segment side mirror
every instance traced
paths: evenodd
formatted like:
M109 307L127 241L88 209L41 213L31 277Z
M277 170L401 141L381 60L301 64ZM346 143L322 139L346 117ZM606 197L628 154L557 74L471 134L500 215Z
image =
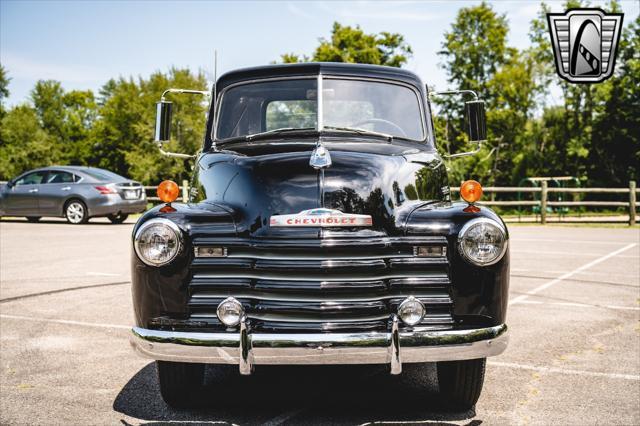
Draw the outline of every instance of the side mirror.
M159 102L157 102L155 130L155 136L154 138L155 142L165 142L170 140L170 134L172 111L172 102L162 100Z
M471 101L465 102L465 109L468 125L468 133L470 142L481 142L487 140L485 104L482 100Z

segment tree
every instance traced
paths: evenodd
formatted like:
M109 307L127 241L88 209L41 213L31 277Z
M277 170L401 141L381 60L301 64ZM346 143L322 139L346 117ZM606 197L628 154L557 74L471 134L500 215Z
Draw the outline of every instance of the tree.
M448 75L448 81L457 87L485 92L489 81L500 67L508 62L511 56L515 53L515 49L507 47L508 22L505 15L498 15L488 3L483 2L479 5L460 9L450 30L444 34L445 40L442 45L443 50L437 53L445 60L443 66Z
M28 105L20 105L13 108L3 117L0 129L0 179L7 180L29 169L58 163L61 155L57 145L52 143L51 137L41 128L36 110Z
M4 100L9 96L9 92L8 87L10 80L3 66L0 63L0 119L1 121L5 114Z
M487 116L488 142L476 156L451 161L449 165L453 182L472 176L494 184L510 184L513 154L520 149L521 136L533 109L536 87L533 77L534 60L525 52L519 52L514 48L507 46L508 23L505 16L497 14L486 2L479 5L460 9L449 31L445 32L440 55L444 61L442 66L447 73L449 82L454 87L476 91L487 104L488 111ZM435 99L440 106L441 119L436 120L439 138L445 138L447 152L457 152L470 149L466 144L466 136L460 131L465 127L463 104L460 97L444 97Z
M400 67L407 62L408 58L412 55L412 50L402 35L396 33L382 32L378 34L367 34L359 26L351 27L334 22L330 39L321 38L318 46L311 57L289 53L281 55L281 62L286 63L293 63L310 61L325 62L335 62L360 63Z
M99 117L93 129L93 138L94 142L92 163L131 177L146 183L157 182L163 178L182 179L187 178L190 171L183 160L162 156L153 141L153 133L155 118L155 111L153 107L168 87L180 87L206 91L206 81L203 73L194 74L187 69L178 69L172 68L167 75L159 72L153 74L147 79L140 78L136 81L123 78L107 82L101 91L101 96L97 103L101 105ZM166 150L191 154L195 154L202 144L202 133L205 126L206 108L202 97L187 95L171 95L174 102L172 135L174 139L165 146Z
M590 148L588 155L588 173L591 180L599 184L606 185L626 186L629 180L638 180L640 176L640 109L640 58L638 54L640 47L640 17L636 17L635 21L625 30L621 39L616 74L604 84L597 86L595 97L598 101L595 108Z

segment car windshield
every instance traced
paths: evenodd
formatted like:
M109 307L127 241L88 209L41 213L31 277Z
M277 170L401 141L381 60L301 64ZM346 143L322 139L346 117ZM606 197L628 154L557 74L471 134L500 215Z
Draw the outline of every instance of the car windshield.
M422 110L416 91L404 85L372 80L346 79L323 77L321 95L318 99L318 78L295 79L250 83L232 87L224 92L219 109L217 139L241 138L264 133L273 134L312 130L321 131L352 132L356 134L390 137L421 141L425 139Z

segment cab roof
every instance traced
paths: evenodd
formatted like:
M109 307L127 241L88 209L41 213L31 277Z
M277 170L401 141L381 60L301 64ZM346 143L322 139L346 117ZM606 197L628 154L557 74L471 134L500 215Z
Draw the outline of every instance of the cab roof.
M308 63L279 64L247 68L227 72L218 79L218 91L230 85L244 81L257 79L299 76L301 77L322 74L330 75L371 78L383 78L401 81L416 86L421 92L424 86L420 78L412 72L404 69L393 67L364 64L321 62L312 62Z

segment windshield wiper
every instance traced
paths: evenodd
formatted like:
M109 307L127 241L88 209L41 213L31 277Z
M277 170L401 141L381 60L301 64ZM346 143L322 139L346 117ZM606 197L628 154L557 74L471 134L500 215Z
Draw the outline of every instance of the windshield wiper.
M250 141L255 139L273 135L275 135L297 131L306 132L312 131L316 131L315 127L297 128L299 127L283 127L253 134L247 135L243 138L247 141Z
M385 138L389 141L393 140L394 136L390 134L369 130L364 129L355 127L329 126L324 125L324 129L331 130L356 133L358 134L376 136Z

